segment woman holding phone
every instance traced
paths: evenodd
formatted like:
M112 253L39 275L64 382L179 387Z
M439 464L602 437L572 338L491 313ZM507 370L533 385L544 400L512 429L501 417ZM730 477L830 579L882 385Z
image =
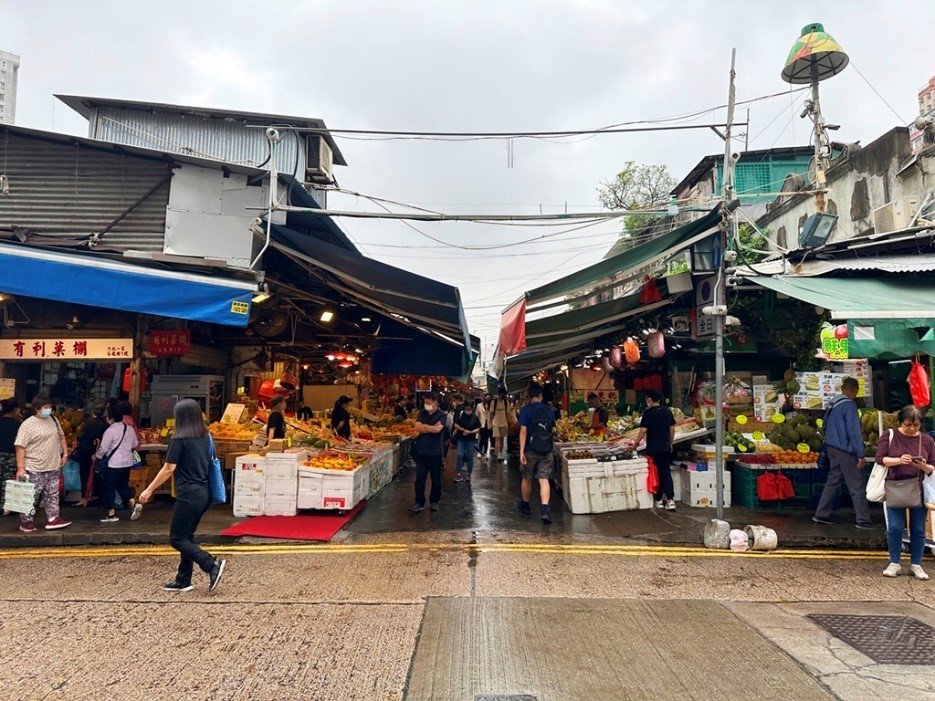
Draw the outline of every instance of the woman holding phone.
M888 529L887 534L889 557L889 564L883 572L884 576L895 577L901 573L901 563L902 537L907 525L907 512L910 537L910 562L909 573L917 579L924 580L930 578L921 566L925 545L925 527L927 511L922 501L922 482L924 475L935 472L935 439L921 431L922 413L915 405L907 405L900 411L898 417L900 424L897 429L885 432L880 437L875 460L887 468L886 482L891 485L916 480L919 489L912 488L911 493L918 494L918 504L906 507L896 507L886 504Z

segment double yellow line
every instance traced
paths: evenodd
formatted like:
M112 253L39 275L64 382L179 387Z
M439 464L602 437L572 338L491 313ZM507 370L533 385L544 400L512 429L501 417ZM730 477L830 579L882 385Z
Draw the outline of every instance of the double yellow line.
M701 547L626 545L571 545L522 543L508 544L417 544L395 543L369 544L227 544L206 546L212 554L224 556L241 555L337 555L442 552L474 555L483 553L505 554L686 558L714 558L854 560L879 559L885 557L884 551L797 549L739 553L726 550L709 550ZM0 549L0 560L83 558L176 557L178 552L167 546L95 546Z

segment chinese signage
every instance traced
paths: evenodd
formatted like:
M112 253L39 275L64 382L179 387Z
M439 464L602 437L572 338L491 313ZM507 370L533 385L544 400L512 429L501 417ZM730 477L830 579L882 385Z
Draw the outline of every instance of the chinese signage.
M158 357L171 356L182 356L189 352L191 345L191 330L153 330L150 335L151 341L150 346L150 350L153 355Z
M704 307L714 304L714 288L716 281L716 277L712 276L699 280L696 284L696 294L695 307L693 311L692 319L694 326L694 337L697 339L715 335L715 317L702 314Z
M133 339L116 339L46 338L44 339L0 339L0 360L34 360L43 361L78 360L128 360L133 358Z
M848 359L848 338L826 337L822 337L822 351L827 358L831 360L843 360Z

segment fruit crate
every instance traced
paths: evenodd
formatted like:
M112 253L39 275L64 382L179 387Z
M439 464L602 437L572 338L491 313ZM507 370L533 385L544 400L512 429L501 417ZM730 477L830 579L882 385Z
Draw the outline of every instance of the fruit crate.
M799 470L783 471L784 475L789 478L795 491L795 498L778 501L763 501L758 498L757 491L757 477L765 472L765 469L756 469L740 464L735 464L731 471L731 485L734 504L748 508L760 508L782 506L802 506L811 505L814 493L814 475L809 475L816 470ZM823 488L824 481L820 484ZM773 465L768 467L775 469Z

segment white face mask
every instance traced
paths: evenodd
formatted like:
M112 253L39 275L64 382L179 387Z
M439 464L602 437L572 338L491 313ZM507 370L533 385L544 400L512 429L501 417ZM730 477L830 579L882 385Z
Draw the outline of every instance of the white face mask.
M435 409L435 406L431 404L424 404L424 408L426 412L431 413L433 413Z

